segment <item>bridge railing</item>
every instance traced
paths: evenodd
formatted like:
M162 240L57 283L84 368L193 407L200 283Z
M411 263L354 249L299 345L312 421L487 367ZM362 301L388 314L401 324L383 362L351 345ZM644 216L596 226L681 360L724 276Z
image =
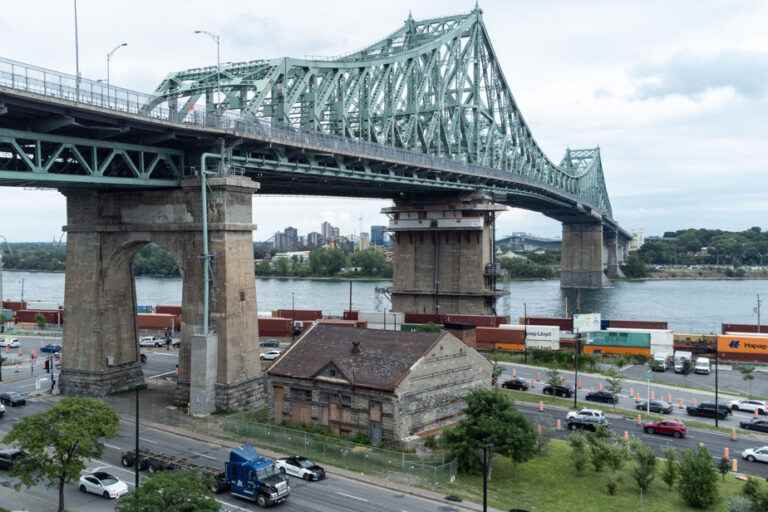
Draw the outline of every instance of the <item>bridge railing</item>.
M252 136L266 141L308 147L321 152L334 152L431 170L477 177L478 176L523 184L583 203L576 195L538 179L522 174L414 151L371 142L357 140L346 137L271 125L255 119L228 113L223 114L195 110L183 113L173 112L163 107L145 108L156 98L151 95L107 84L101 80L92 80L0 57L0 86L54 98L62 99L109 110L187 126L229 131Z

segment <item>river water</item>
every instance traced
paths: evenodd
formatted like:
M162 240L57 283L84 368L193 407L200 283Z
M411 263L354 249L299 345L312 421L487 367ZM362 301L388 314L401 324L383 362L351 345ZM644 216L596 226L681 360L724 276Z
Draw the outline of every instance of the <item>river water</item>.
M499 314L509 315L513 320L523 315L524 305L529 316L563 316L567 302L570 311L600 312L605 319L664 320L677 332L719 332L721 323L756 323L756 293L768 298L768 280L678 280L617 282L610 288L599 290L586 290L579 293L562 291L557 280L504 281L498 285L510 293L500 300L497 307ZM340 314L349 305L349 281L329 280L257 278L256 282L258 309L265 312L280 308L290 308L293 295L297 309L321 309L327 314ZM64 302L64 273L3 271L3 295L6 300L19 300L22 294L32 307L54 307ZM181 280L140 277L135 280L138 304L181 304ZM383 311L389 308L388 299L375 291L377 287L387 287L391 283L385 280L375 281L354 281L352 287L352 308L364 311ZM764 308L763 323L768 322L768 308Z

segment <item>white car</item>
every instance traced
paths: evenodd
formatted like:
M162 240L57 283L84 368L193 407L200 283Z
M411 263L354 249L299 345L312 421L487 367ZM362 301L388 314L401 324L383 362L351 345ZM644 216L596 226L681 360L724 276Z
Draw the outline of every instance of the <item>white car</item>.
M0 339L0 348L20 348L20 340L16 338L9 339L1 338Z
M159 347L163 345L163 341L159 338L154 336L142 336L139 340L139 347Z
M764 447L753 448L749 448L743 451L741 457L751 462L759 461L760 462L768 462L768 446L762 446Z
M304 457L298 456L292 456L275 460L275 466L282 472L289 475L309 481L316 480L322 480L326 478L325 470L314 462Z
M601 410L591 409L584 408L578 411L572 411L568 412L566 418L569 419L591 419L604 418L604 414Z
M269 361L273 361L279 358L281 354L281 350L269 350L271 351L267 351L260 354L260 359L262 360Z
M81 476L79 483L79 488L81 492L96 494L108 499L114 499L119 497L128 493L128 488L127 484L109 473L99 471Z
M738 400L733 400L728 403L728 407L735 411L742 411L752 413L756 412L761 415L765 415L768 411L768 406L765 401L755 400L744 400L740 399Z

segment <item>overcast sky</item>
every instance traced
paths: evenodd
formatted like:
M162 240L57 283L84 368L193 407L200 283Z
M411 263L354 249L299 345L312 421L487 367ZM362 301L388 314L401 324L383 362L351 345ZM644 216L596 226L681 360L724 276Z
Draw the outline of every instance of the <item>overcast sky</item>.
M768 1L505 0L483 0L480 5L501 66L536 139L552 160L559 161L567 147L600 147L615 218L629 230L641 228L651 234L692 226L739 230L768 224ZM114 84L150 92L168 72L215 63L215 47L210 40L193 34L193 29L205 29L222 34L224 62L288 56L337 55L358 49L398 28L411 10L416 19L471 11L473 0L357 0L207 1L179 0L147 1L79 0L81 70L87 78L105 77L105 52L123 41L129 43L113 59L111 79ZM0 16L0 56L74 73L74 49L72 0L5 1ZM254 238L263 239L288 224L304 233L318 229L322 219L340 225L343 234L386 221L378 212L388 201L322 198L257 196L254 200L254 220L260 227ZM0 233L12 241L51 240L65 223L65 201L57 192L0 188ZM501 216L496 227L500 235L520 230L559 237L561 225L536 213L512 210Z

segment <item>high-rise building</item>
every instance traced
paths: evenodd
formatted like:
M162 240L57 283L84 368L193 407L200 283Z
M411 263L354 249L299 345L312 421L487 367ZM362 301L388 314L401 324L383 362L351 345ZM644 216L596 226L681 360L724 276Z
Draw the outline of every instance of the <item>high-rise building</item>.
M321 246L324 242L322 233L317 232L310 232L307 236L307 246L311 248L316 248Z
M286 250L291 251L296 250L299 244L298 237L298 232L296 228L292 227L287 227L284 231L285 236Z
M275 250L279 251L283 251L287 250L285 233L279 231L274 234L273 239L273 246Z
M324 240L327 243L337 239L339 236L339 228L335 227L325 220L321 225L321 233Z
M385 244L384 237L386 233L387 227L379 225L374 225L370 227L370 244L377 246L384 246Z
M359 250L363 251L368 249L370 244L369 243L369 237L368 233L360 233L359 237L358 246Z

